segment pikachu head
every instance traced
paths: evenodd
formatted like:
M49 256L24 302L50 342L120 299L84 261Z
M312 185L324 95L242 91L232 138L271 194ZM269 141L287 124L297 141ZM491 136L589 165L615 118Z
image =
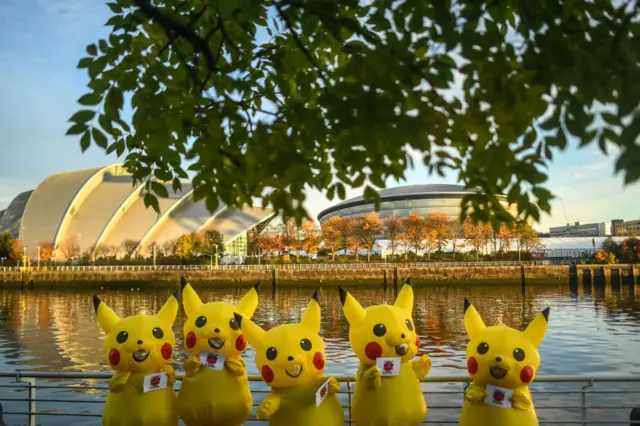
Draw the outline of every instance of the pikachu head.
M362 364L374 364L377 358L384 357L390 357L401 358L401 362L407 361L414 357L418 352L420 341L415 329L412 318L413 300L413 292L410 278L403 287L393 305L382 304L363 308L354 297L339 286L340 298L345 316L350 325L349 336L350 345L356 356Z
M470 340L466 349L467 367L468 371L473 381L479 384L489 384L510 389L526 386L533 381L540 364L538 349L545 336L550 308L546 308L534 318L524 331L519 331L504 325L486 326L478 313L465 297L464 304L464 323L467 334Z
M273 388L288 388L312 383L322 374L325 366L324 344L319 334L321 318L320 307L316 290L304 313L301 322L296 324L283 324L266 331L248 319L243 317L240 313L236 313L236 319L247 336L249 342L256 351L255 359L257 368L265 382Z
M157 372L171 361L175 344L175 338L172 327L176 317L179 304L175 293L166 301L164 305L156 315L137 315L125 318L121 318L107 305L94 295L93 300L95 311L101 328L106 335L104 346L105 354L110 365L117 372Z
M238 322L234 316L234 312L238 312L245 317L250 319L257 308L260 281L250 290L236 306L226 302L217 302L203 303L193 288L183 276L182 281L182 298L184 310L187 317L184 327L185 345L190 354L197 356L203 351L223 353L227 356L238 356L244 352L248 344L247 339L243 333Z

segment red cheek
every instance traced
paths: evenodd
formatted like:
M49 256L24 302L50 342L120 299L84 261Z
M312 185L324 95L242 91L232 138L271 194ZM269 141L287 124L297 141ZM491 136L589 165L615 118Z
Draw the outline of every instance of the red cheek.
M376 342L371 342L366 345L365 349L365 353L366 355L369 359L374 360L382 356L382 349L381 345Z
M418 335L416 338L416 345L417 349L420 349L421 345L421 341Z
M120 354L118 350L114 348L112 349L111 349L108 355L108 359L110 364L115 366L119 364L120 360Z
M478 370L478 365L477 361L474 357L470 357L467 361L467 366L468 372L472 375L476 374Z
M246 349L247 345L247 340L245 336L244 335L240 335L237 339L235 345L237 350L239 351L243 351Z
M520 380L524 383L530 383L533 378L534 372L532 367L530 366L525 366L521 371L520 376Z
M261 370L261 374L265 382L269 383L273 382L274 378L274 374L272 370L269 366L265 365L266 366L263 366Z
M168 343L166 343L162 346L161 351L162 356L165 360L169 360L171 358L172 354L172 345Z
M186 347L190 349L194 347L196 343L196 337L194 332L192 331L190 332L189 332L185 340Z
M324 368L325 364L325 359L323 354L317 351L314 355L313 360L313 364L317 370L321 370Z

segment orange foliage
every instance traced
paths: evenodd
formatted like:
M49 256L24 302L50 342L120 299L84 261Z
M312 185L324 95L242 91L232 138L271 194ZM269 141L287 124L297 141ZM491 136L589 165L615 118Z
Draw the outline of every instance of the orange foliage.
M301 245L303 250L308 253L313 253L317 252L318 246L320 242L320 232L315 221L310 219L308 219L303 222L298 234L301 241Z
M394 217L387 217L384 222L386 229L385 234L387 239L388 245L391 250L391 254L395 256L396 249L400 242L402 231L402 221Z
M11 239L8 249L8 255L9 259L19 262L22 260L23 252L23 245L22 240L18 239Z
M355 235L359 243L368 250L368 259L370 262L370 253L374 246L377 237L383 233L383 223L377 214L370 214L358 218L355 223L354 230Z
M335 253L338 249L340 244L341 238L341 227L342 217L334 216L327 219L321 223L321 235L324 246L330 249L333 258L335 258Z
M39 242L40 252L40 258L41 260L46 262L50 260L53 256L54 247L52 242L50 241L41 241Z
M404 228L402 236L402 240L405 245L412 247L416 250L416 254L420 248L424 239L424 220L419 216L415 214L411 214L404 222Z

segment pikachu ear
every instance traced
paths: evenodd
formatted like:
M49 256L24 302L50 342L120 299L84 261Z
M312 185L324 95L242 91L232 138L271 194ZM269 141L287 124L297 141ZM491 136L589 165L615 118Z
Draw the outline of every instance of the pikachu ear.
M411 279L408 279L405 284L402 288L394 304L394 306L399 308L406 312L409 315L411 315L413 308L414 299L413 290L411 284Z
M257 307L259 300L260 280L255 285L243 298L236 307L236 310L243 316L250 319L253 315Z
M320 330L321 320L321 311L320 306L318 302L318 293L316 289L304 313L300 324L318 334Z
M366 312L355 298L340 286L339 285L339 290L340 300L343 307L343 311L347 320L352 327L357 327L365 320L366 316Z
M169 327L172 326L176 318L179 306L178 297L177 291L176 293L172 294L160 310L156 315L165 324Z
M202 306L202 302L198 295L192 287L187 281L185 277L181 277L182 300L185 313L188 318L192 317L198 309Z
M248 318L244 318L238 313L234 313L235 318L249 342L254 348L258 348L262 347L262 343L264 339L266 332L259 326L254 323Z
M97 315L98 321L102 330L107 334L111 333L115 328L117 323L120 321L120 317L108 306L100 300L98 296L94 295L93 300L94 308Z
M523 333L528 340L537 348L539 347L543 340L547 331L548 319L550 308L546 308L536 316L533 320L527 327Z
M472 341L476 335L480 332L486 328L486 327L482 319L474 307L473 307L466 297L464 300L464 323L467 334Z

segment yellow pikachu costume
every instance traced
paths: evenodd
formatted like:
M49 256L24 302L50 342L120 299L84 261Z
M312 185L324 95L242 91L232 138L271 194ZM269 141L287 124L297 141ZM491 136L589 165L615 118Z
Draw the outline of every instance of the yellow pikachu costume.
M472 380L466 393L459 425L464 426L537 426L538 422L528 385L533 381L540 364L540 357L537 349L543 340L547 327L549 307L538 314L523 332L501 325L486 327L478 312L465 297L464 306L464 325L469 338L466 354L468 371Z
M244 361L241 355L247 347L247 340L234 316L234 312L238 312L250 319L258 306L259 282L247 293L237 306L224 302L203 303L193 288L183 276L182 281L182 300L186 318L184 328L185 346L190 355L185 362L186 376L182 382L178 398L178 409L180 417L187 426L238 426L244 424L251 411L253 403ZM225 357L220 370L215 370L207 367L207 356L215 356L222 353ZM203 355L205 364L201 362Z
M413 301L414 299L410 278L400 291L393 306L384 304L363 308L351 294L339 286L340 298L345 316L350 325L349 338L351 347L360 362L356 378L356 384L352 410L352 419L356 426L417 426L424 421L427 411L426 403L419 383L428 373L431 367L431 361L427 354L412 360L417 355L420 343L412 319ZM399 375L383 377L376 364L376 359L384 357L400 359Z
M101 420L104 426L177 426L179 422L176 404L176 395L173 387L175 373L170 363L175 345L175 338L172 327L176 317L179 305L176 295L172 295L156 315L137 315L120 319L111 308L94 295L93 301L99 324L106 335L104 349L109 363L115 374L109 381L109 391Z
M260 404L257 413L258 419L268 419L271 426L344 426L344 411L336 395L341 387L335 378L324 376L325 359L323 342L319 335L321 316L317 290L305 311L302 320L299 324L283 324L266 331L238 313L236 318L256 352L256 364L264 381L273 389ZM316 399L317 392L326 396L317 406ZM328 386L322 386L328 381Z

